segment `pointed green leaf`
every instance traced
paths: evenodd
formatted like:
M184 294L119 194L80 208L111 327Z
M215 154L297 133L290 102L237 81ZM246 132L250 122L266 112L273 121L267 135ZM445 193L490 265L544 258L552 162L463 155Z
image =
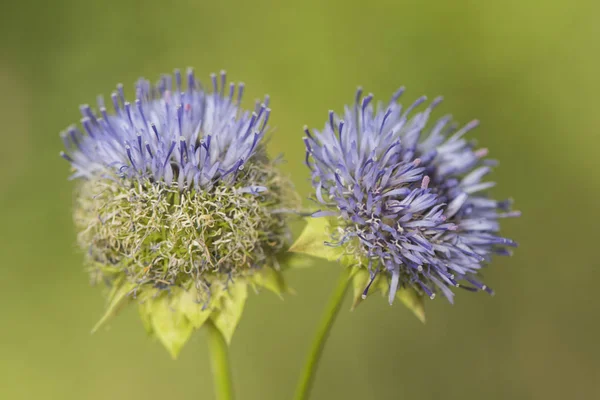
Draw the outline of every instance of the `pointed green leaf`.
M187 318L195 329L199 329L210 316L213 310L210 304L205 304L198 302L198 299L194 289L182 290L180 297L180 310ZM216 303L221 295L220 291L213 290L211 294L211 303ZM218 285L212 285L216 288Z
M154 332L152 327L151 316L145 302L138 305L138 311L143 325L145 330L146 330L147 334L152 336Z
M292 253L290 249L290 251L283 253L277 257L277 261L281 270L283 271L291 269L299 269L311 267L314 262L303 255L299 253Z
M110 319L117 314L120 309L127 304L130 299L128 295L136 285L134 283L126 282L125 283L115 282L115 283L108 297L108 304L104 314L92 329L92 334L94 333Z
M269 267L265 267L255 273L250 277L250 281L254 284L269 290L276 294L281 298L283 297L283 294L289 292L289 289L284 279L282 272Z
M146 288L138 292L136 298L138 305L138 311L143 325L147 333L151 336L154 334L152 326L151 315L152 308L150 304L159 294L161 292L157 289L154 288L150 289Z
M182 311L177 306L180 300L179 299L181 293L177 293L172 296L168 293L163 293L154 299L144 303L146 308L145 312L149 315L151 328L154 334L166 348L174 359L177 357L183 346L189 339L193 331L193 326Z
M351 309L353 310L366 298L363 298L363 294L371 278L368 269L363 267L353 267L352 270L351 276L354 292L353 296L354 300ZM387 282L379 273L370 285L368 293L370 295L378 291L387 291Z
M325 245L325 242L331 239L330 234L331 229L330 224L327 218L306 218L307 224L297 241L292 245L289 251L295 253L301 253L331 261L337 261L343 254L343 247L334 247Z
M396 296L399 300L403 302L406 307L409 308L422 323L426 323L426 319L424 305L424 297L418 293L414 288L401 288L397 290Z
M241 317L247 296L247 283L242 279L237 279L235 283L229 285L228 290L223 296L221 300L221 305L220 309L214 312L211 318L217 328L221 331L227 342L229 344Z
M410 309L421 322L425 323L426 319L424 305L424 297L417 292L414 288L399 288L396 293L396 296L406 307ZM354 290L352 311L364 300L362 296L370 280L370 274L366 268L358 267L354 267L351 273L351 277ZM389 292L389 282L379 273L369 288L369 294L379 291L386 297Z
M368 270L364 268L357 267L353 269L351 275L353 290L353 300L351 310L353 310L363 301L362 295L369 281L369 274Z

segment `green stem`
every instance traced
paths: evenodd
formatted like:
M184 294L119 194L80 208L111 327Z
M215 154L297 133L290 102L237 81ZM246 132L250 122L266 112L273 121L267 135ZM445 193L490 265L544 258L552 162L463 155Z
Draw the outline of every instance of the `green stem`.
M234 398L233 391L233 387L228 355L228 346L220 330L219 330L210 319L205 322L207 330L208 341L214 385L214 389L217 400L231 400Z
M350 280L347 270L345 268L334 291L315 336L312 345L311 350L304 367L301 378L296 389L295 400L307 400L313 385L317 368L327 339L344 299Z

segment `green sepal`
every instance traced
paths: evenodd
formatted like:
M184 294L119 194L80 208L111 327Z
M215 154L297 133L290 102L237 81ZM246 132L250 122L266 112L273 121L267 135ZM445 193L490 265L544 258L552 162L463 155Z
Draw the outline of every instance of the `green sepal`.
M227 343L230 344L233 335L242 315L247 296L247 282L240 278L229 285L226 293L222 296L219 308L212 313L211 319L223 335Z
M396 293L396 298L402 302L422 323L426 322L424 302L424 296L411 287L404 287L398 289ZM364 300L362 296L370 280L370 275L367 268L360 267L354 267L351 272L351 276L353 288L353 301L351 310L353 310ZM387 297L389 290L389 283L381 273L375 278L369 289L369 294L379 291Z
M362 296L366 288L370 281L370 274L367 268L356 266L352 267L351 276L353 288L353 302L351 308L353 311L364 299ZM377 291L386 292L388 287L385 277L384 279L379 273L373 281L369 289L369 296Z
M211 297L208 305L198 301L196 291L193 289L182 291L179 304L181 312L183 313L195 329L199 329L206 321L210 316L212 312L214 304L217 304L223 293L219 285L213 284L211 290Z
M423 323L425 323L426 319L424 303L424 296L416 291L414 288L399 288L396 293L396 297L409 309L413 312L416 317Z
M150 336L154 336L154 333L152 325L152 312L153 308L148 304L151 302L160 294L160 290L155 288L151 288L149 289L141 290L137 295L138 311L143 325L146 331Z
M136 285L134 283L126 282L122 283L120 279L114 283L114 284L108 296L106 309L103 315L93 328L91 332L93 334L109 320L117 314L130 300L129 293L133 290Z
M314 264L310 259L299 253L294 253L290 250L277 256L276 261L279 265L279 269L282 271L293 269L301 269L310 267Z
M265 266L261 269L250 276L249 275L249 280L253 285L261 287L271 291L276 294L281 298L283 298L283 294L293 292L287 285L284 279L282 271L278 271L270 267Z
M365 288L369 281L369 274L367 269L357 267L352 269L350 279L352 279L353 293L353 299L351 307L352 312L362 301L362 294Z
M138 312L144 328L149 336L153 336L154 332L152 327L151 316L149 307L146 306L145 303L142 303L138 304Z
M329 221L326 217L314 218L305 218L307 224L299 237L294 244L290 247L289 251L293 253L300 253L323 259L330 261L337 261L344 255L342 246L333 247L325 245L325 242L331 240L331 226Z
M154 335L165 347L173 358L176 358L186 342L188 341L194 329L193 325L181 308L182 296L186 292L182 289L172 289L171 293L167 292L162 292L155 297L146 299L140 306L140 313L146 329Z

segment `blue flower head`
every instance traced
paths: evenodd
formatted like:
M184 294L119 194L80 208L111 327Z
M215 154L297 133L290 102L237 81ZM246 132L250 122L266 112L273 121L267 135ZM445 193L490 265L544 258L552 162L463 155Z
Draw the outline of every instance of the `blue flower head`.
M244 84L235 85L231 83L227 89L225 72L220 73L220 84L216 75L212 74L213 93L205 93L190 68L187 74L187 88L183 88L182 77L179 71L175 70L175 76L165 75L155 86L141 78L136 85L136 99L133 104L126 101L122 84L111 97L114 114L109 115L102 98L97 102L100 116L96 116L88 105L81 106L82 119L81 123L87 135L73 125L62 135L67 151L61 155L70 162L75 170L74 178L88 178L111 171L124 178L143 180L162 181L169 185L175 180L181 190L186 188L209 189L217 182L233 183L245 164L255 153L266 129L270 114L268 95L262 104L257 104L255 112L240 112L240 103L244 89ZM251 190L266 190L263 186Z
M279 293L285 290L278 260L290 237L285 210L295 207L295 196L290 182L279 174L274 161L268 157L264 144L270 113L268 96L251 113L240 108L244 85L227 84L224 71L219 77L212 75L212 91L205 91L189 69L185 85L178 70L173 76L163 76L155 86L142 79L135 86L136 97L133 103L126 101L122 85L111 97L113 112L107 111L103 99L99 99L97 113L86 105L81 107L83 131L72 125L62 136L66 151L60 154L71 164L78 186L75 214L79 244L85 251L94 282L104 282L110 287L108 317L121 301L137 299L142 317L149 331L158 337L175 356L192 331L209 319L230 339L245 300L247 284L266 287Z
M499 219L519 215L510 211L510 200L496 201L485 194L495 183L483 180L495 163L487 158L487 149L477 149L474 142L466 140L464 135L478 125L475 120L458 129L448 115L432 123L429 119L431 112L440 103L441 98L434 99L421 113L414 110L427 100L423 96L406 108L397 102L404 89L397 90L389 102L373 105L373 94L363 97L360 87L354 103L340 116L331 111L324 129L320 131L305 129L306 163L311 170L316 199L323 208L314 217L335 217L337 227L328 246L346 246L361 266L368 269L370 276L362 294L365 298L373 281L383 275L389 283L389 298L390 304L399 288L413 288L433 299L439 291L452 303L454 294L451 288L458 287L472 291L494 292L476 277L493 254L508 255L507 247L515 247L516 243L499 235Z

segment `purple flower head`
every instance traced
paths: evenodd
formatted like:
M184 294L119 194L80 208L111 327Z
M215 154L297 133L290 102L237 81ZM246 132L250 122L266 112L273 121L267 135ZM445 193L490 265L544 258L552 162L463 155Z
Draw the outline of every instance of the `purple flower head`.
M255 112L243 112L240 108L244 85L227 84L225 72L221 72L220 77L212 75L213 92L206 93L194 76L193 70L188 69L185 88L180 71L176 70L173 77L169 75L163 76L156 85L151 85L147 80L141 79L136 83L136 100L132 103L126 101L122 85L111 96L114 113L109 114L101 97L98 102L98 115L87 105L81 106L83 132L74 125L61 135L67 151L60 153L75 169L74 178L87 178L108 172L124 178L149 180L155 182L163 181L168 185L176 181L181 191L186 188L199 188L208 189L218 182L233 183L239 172L256 151L265 132L269 118L268 96L262 104L257 104ZM251 191L262 191L264 187L247 189Z
M280 161L268 156L263 138L267 131L270 113L268 96L251 112L241 109L244 84L227 84L225 72L212 76L212 90L205 90L189 69L185 78L177 69L173 76L165 75L154 85L141 78L135 86L135 101L127 102L121 84L111 96L112 113L106 110L104 100L99 98L97 112L86 105L81 106L81 130L74 126L62 134L65 150L61 155L69 162L78 181L73 214L79 247L85 252L84 260L93 283L107 286L108 307L95 329L107 322L125 304L136 301L147 332L159 339L175 358L193 331L209 321L229 343L241 316L249 286L268 289L280 295L287 291L281 266L291 236L288 224L289 217L297 206L296 195L292 183L277 168Z
M398 90L387 103L372 104L373 94L363 97L359 87L354 105L346 107L342 117L330 111L327 123L322 131L305 129L306 163L311 170L316 199L324 208L313 217L338 216L339 227L330 244L334 246L358 243L356 255L362 266L369 268L371 283L379 274L385 274L389 281L389 299L391 303L399 287L412 287L432 298L440 291L452 303L454 294L450 288L459 287L472 291L493 291L475 277L479 271L490 259L492 254L509 255L508 247L515 247L516 243L499 235L499 219L520 215L510 211L510 201L497 201L488 197L485 192L495 183L483 181L495 162L485 159L488 150L475 148L475 144L463 136L478 124L474 121L459 129L451 123L450 115L428 124L430 114L441 98L434 99L422 112L413 111L426 100L424 96L405 109L396 102L405 89ZM364 289L363 298L367 295L370 284Z

